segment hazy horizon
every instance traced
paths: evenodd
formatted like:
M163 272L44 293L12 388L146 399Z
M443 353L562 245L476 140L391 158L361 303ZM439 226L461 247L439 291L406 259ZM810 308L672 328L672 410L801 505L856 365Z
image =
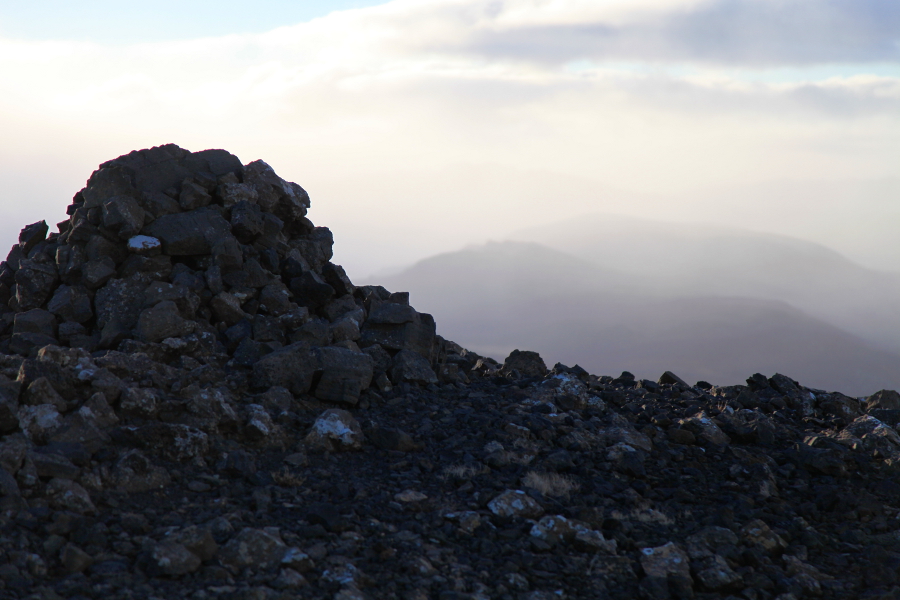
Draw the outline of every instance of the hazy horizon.
M539 243L509 240L472 246L426 258L399 272L362 282L387 286L390 291L409 291L411 304L434 315L440 334L470 349L501 361L514 349L538 351L550 366L558 361L571 366L576 363L596 374L617 375L624 369L651 380L670 369L691 382L705 380L717 385L738 385L755 372L785 374L810 387L865 397L883 388L900 388L900 309L889 309L882 328L874 333L865 322L848 321L843 305L817 302L815 296L791 296L782 288L763 289L767 273L747 268L745 287L726 281L711 280L707 286L696 284L709 270L710 264L699 264L656 279L646 270L637 272L583 256L576 256ZM900 275L872 292L888 296L894 308L900 295ZM788 251L777 256L785 273L790 273L804 254ZM827 283L819 273L801 284L814 287ZM823 266L827 269L842 257L826 253ZM860 312L879 306L862 303ZM684 248L666 246L676 254ZM623 264L635 257L623 256Z

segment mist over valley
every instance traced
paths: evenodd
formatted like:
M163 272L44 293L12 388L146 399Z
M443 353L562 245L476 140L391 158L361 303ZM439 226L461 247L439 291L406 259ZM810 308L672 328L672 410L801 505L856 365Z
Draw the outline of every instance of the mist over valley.
M427 258L393 275L379 275L377 283L392 289L409 291L416 305L433 314L445 334L467 347L502 360L513 348L536 350L550 362L577 363L592 372L616 375L624 369L653 380L667 369L690 381L705 380L718 385L737 384L754 372L787 374L808 386L860 395L900 386L900 275L864 268L825 246L785 236L700 224L673 223L612 215L590 215L514 233L510 240L477 245Z

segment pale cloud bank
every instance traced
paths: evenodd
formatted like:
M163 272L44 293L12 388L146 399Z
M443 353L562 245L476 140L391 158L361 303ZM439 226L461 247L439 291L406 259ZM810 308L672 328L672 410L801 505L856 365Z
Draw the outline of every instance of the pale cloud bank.
M894 176L900 155L900 4L873 0L627 0L398 0L381 6L343 12L264 33L120 47L64 42L0 42L0 130L0 176L8 183L3 202L3 245L20 225L42 218L62 218L62 207L99 162L138 147L174 142L192 149L226 147L246 161L264 157L283 175L306 186L314 197L313 219L335 229L346 261L358 273L541 222L542 212L564 217L595 209L702 217L709 203L691 203L701 187L736 188L773 180L879 180ZM825 77L804 75L804 67L853 64L852 73ZM766 78L766 69L800 68L791 80ZM720 218L747 213L743 205L730 212L726 193ZM796 206L816 208L814 199L798 198Z
M565 61L574 57L627 60L645 60L666 62L687 61L724 66L773 66L855 62L897 62L899 58L900 5L880 0L739 0L676 1L665 2L535 2L524 5L489 4L497 7L484 26L473 29L458 48L481 53L495 58L499 56L520 57L540 62Z

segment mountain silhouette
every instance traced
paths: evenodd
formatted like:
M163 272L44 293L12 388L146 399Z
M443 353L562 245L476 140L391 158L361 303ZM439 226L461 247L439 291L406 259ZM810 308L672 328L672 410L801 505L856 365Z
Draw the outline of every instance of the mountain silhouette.
M870 341L892 352L900 352L900 274L864 268L825 246L786 236L696 223L673 223L613 215L597 214L519 231L510 237L515 240L536 242L603 266L626 270L668 296L689 297L700 295L754 298L786 302L808 314Z
M807 386L839 390L852 395L870 394L881 388L900 386L900 356L865 339L812 316L786 302L747 296L718 296L715 282L693 289L685 283L669 290L663 280L607 267L535 243L510 241L476 246L428 258L395 275L380 279L388 288L408 290L418 306L434 315L445 334L478 352L503 358L514 348L537 350L551 361L576 363L593 372L615 375L626 369L641 377L654 378L668 369L691 381L703 379L721 384L742 383L748 372L789 373Z

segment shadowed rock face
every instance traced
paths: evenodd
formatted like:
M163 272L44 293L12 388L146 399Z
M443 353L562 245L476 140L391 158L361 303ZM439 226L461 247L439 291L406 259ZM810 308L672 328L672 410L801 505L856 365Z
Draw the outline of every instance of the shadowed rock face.
M188 152L171 145L128 154L101 166L69 208L70 218L50 235L44 222L28 226L0 270L0 288L6 301L0 345L0 596L14 598L226 597L231 598L724 598L859 597L863 591L884 598L899 582L900 547L895 536L900 413L897 392L885 389L865 400L808 388L786 375L755 375L736 386L690 385L668 370L657 380L593 375L581 367L548 366L537 352L516 349L502 364L435 335L435 319L410 307L409 295L374 286L356 287L331 259L331 233L306 220L307 194L259 161L244 166L226 151ZM543 281L558 302L567 295L552 287L559 269Z

